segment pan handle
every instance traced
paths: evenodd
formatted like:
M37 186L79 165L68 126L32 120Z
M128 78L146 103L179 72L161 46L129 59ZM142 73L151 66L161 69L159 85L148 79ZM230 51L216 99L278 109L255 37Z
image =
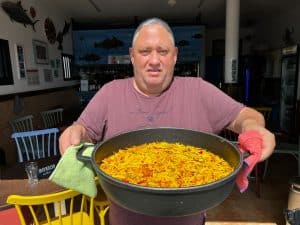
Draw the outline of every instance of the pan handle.
M94 146L94 144L90 144L84 143L78 150L76 154L76 156L77 160L78 160L85 163L90 163L91 161L91 154L90 156L86 155L84 155L85 150L90 147L93 146Z
M243 160L244 159L245 159L251 155L249 152L250 151L246 151L242 153Z

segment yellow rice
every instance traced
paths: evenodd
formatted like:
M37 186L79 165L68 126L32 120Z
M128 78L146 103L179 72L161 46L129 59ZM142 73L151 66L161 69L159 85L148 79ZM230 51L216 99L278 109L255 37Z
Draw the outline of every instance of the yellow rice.
M151 143L135 146L125 149L121 149L117 152L103 160L100 167L104 172L113 177L122 181L134 184L151 187L177 188L182 187L187 187L206 184L216 181L232 173L234 169L223 159L217 155L210 152L202 148L185 145L178 143L154 142Z

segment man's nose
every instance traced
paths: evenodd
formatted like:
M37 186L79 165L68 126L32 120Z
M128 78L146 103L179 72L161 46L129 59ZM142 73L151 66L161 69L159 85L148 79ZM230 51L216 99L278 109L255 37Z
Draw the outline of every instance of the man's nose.
M160 62L160 55L155 51L153 51L150 56L149 62L152 64L159 64Z

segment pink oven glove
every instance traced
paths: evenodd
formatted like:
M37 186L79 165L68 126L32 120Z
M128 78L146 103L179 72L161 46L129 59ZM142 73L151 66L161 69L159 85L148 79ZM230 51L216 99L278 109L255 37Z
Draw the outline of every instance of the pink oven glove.
M240 192L244 192L248 187L248 176L260 159L261 158L262 148L262 139L260 134L256 131L246 131L248 132L241 133L238 137L238 146L241 152L244 153L248 151L250 155L244 159L244 162L242 167L236 178L236 183L240 191Z

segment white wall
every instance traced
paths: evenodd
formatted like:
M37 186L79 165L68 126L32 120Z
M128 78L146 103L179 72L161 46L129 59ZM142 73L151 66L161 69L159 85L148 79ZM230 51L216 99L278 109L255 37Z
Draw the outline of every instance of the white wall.
M35 64L34 59L32 40L37 39L45 42L48 44L49 52L49 59L61 59L61 51L57 49L58 42L52 45L47 40L44 29L44 22L47 17L51 18L55 26L57 32L62 30L65 22L70 20L67 15L60 14L59 10L50 6L46 5L45 1L28 0L22 1L22 5L27 14L31 19L29 12L30 7L33 6L36 11L36 16L33 20L39 20L35 25L36 33L29 24L26 28L23 24L11 20L4 10L0 6L0 38L5 39L9 41L9 45L13 76L14 84L12 85L0 86L0 95L23 92L46 89L73 85L77 83L77 81L64 81L63 76L62 67L59 68L59 77L53 77L52 82L45 82L44 80L43 69L51 69L50 63L47 65ZM38 85L28 85L26 79L19 79L17 72L17 65L15 47L16 43L23 45L24 48L26 69L38 69L40 84ZM64 36L63 43L63 53L73 54L72 44L71 27L68 34Z

